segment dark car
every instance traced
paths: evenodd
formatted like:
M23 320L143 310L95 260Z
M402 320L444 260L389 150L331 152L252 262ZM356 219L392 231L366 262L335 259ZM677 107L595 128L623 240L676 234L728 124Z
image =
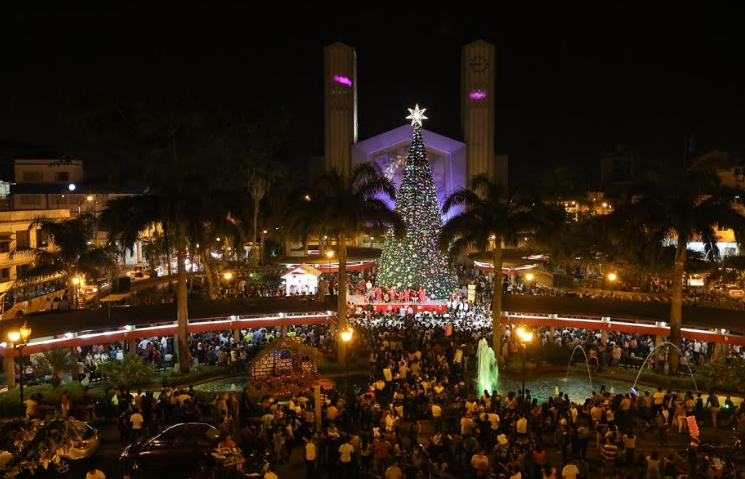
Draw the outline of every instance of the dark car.
M193 422L176 424L166 429L160 434L125 448L120 457L126 471L132 475L145 471L151 471L166 470L170 473L177 469L194 471L204 466L209 460L209 456L215 449L220 439L220 433L218 429L206 423Z

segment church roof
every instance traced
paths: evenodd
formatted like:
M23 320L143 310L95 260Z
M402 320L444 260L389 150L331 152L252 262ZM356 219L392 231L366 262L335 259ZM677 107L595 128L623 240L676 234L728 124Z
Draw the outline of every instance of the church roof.
M353 150L361 152L366 156L390 149L401 144L411 143L412 139L412 127L408 124L396 128L359 142L353 146ZM422 128L422 134L427 150L438 150L448 154L452 154L466 147L465 143L438 134Z

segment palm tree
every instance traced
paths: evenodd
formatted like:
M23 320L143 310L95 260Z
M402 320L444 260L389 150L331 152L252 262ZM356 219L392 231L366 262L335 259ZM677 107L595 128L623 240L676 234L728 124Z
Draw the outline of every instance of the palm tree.
M109 201L100 216L101 229L108 231L110 241L118 243L131 252L136 242L141 238L142 233L158 223L164 229L164 234L167 238L171 231L175 231L175 248L177 260L177 274L176 297L177 308L179 368L186 373L189 369L187 338L188 334L188 307L186 271L187 241L186 236L190 219L188 205L195 205L172 191L165 190L156 194L152 194L115 198Z
M138 112L126 117L126 124L135 130L139 149L134 149L132 154L145 155L132 158L146 160L142 166L142 180L148 187L145 194L136 196L115 198L108 202L105 210L100 214L101 228L110 232L110 239L131 250L144 231L158 224L169 241L167 251L172 248L176 252L177 264L176 300L177 306L179 367L182 372L189 371L188 350L188 306L186 268L186 258L191 244L196 244L192 233L204 227L206 211L215 219L218 212L211 213L215 194L227 185L237 183L231 174L236 169L225 143L223 124L198 111L185 111L180 107L173 109L167 107L154 111ZM123 116L128 113L121 110Z
M388 206L379 196L395 200L396 190L391 181L384 177L370 164L361 164L353 168L347 177L334 170L321 176L316 183L311 198L316 197L320 222L329 233L337 239L339 267L338 302L338 320L337 329L339 333L347 327L346 318L347 307L346 294L346 274L347 240L371 228L378 229L392 226L398 235L404 235L404 225L399 215ZM346 357L346 350L339 341L339 360L343 362Z
M110 289L112 280L118 277L119 267L116 256L116 251L110 244L99 247L94 247L85 254L79 258L78 265L80 272L84 274L89 281L96 285L97 289L94 299L94 308L100 307L101 289L104 280L108 279Z
M525 235L538 236L547 236L551 230L547 226L557 217L563 222L563 217L556 208L532 200L520 201L513 195L505 197L503 188L487 175L479 175L473 178L470 189L462 188L455 191L446 198L442 210L446 214L456 207L464 207L464 210L453 217L444 225L440 239L440 247L454 255L473 249L485 252L491 247L495 274L494 281L492 305L492 347L499 357L501 350L501 319L502 285L501 274L503 263L502 256L503 244L516 244L518 238Z
M308 252L308 242L312 236L319 239L319 254L324 254L327 248L330 234L329 225L324 216L327 208L325 202L329 199L320 192L315 192L305 186L291 189L287 194L288 198L284 207L284 222L287 226L287 232L291 239L302 242L304 255Z
M249 194L253 202L252 227L252 249L255 248L258 234L258 225L261 201L262 201L270 189L282 175L282 169L280 165L275 162L269 161L262 161L250 160L245 163L244 172ZM261 251L259 264L263 264L264 256L264 251Z
M644 172L637 201L631 202L621 207L614 213L618 218L631 220L640 225L640 229L634 228L632 235L643 233L651 237L665 237L675 243L675 251L672 276L669 341L678 347L681 343L683 277L688 253L687 246L690 241L701 241L709 260L719 259L717 229L733 229L739 244L745 229L745 216L742 209L741 190L723 186L716 170L725 164L727 157L721 152L712 152L686 163L667 165L664 169L651 167ZM670 357L670 370L674 375L679 365L679 352L674 347Z
M170 257L172 252L169 249L169 245L174 243L173 239L170 240L161 232L156 231L152 234L148 234L142 241L142 253L148 264L152 267L163 265L165 273L170 275Z
M208 283L208 291L210 299L217 299L217 292L218 270L216 262L211 253L218 249L224 252L229 239L235 245L243 244L244 236L240 229L240 223L233 215L234 205L240 205L243 196L238 192L221 191L213 193L212 200L209 204L196 205L192 213L193 221L189 222L187 228L187 237L192 252L198 255Z
M34 266L25 272L20 279L21 282L31 282L59 275L70 286L66 293L68 301L72 304L73 280L81 274L87 274L92 280L99 281L100 272L115 267L116 261L112 251L106 248L101 248L92 246L95 219L92 215L85 214L73 219L65 219L37 218L29 225L29 229L37 229L46 233L51 240L51 245L47 248L37 248L30 251L34 258Z

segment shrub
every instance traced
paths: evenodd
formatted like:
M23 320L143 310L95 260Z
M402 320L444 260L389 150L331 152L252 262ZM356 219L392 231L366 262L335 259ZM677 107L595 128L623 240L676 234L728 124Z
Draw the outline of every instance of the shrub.
M48 407L57 409L60 404L60 398L64 390L67 391L70 400L74 403L79 403L82 399L84 387L75 381L58 388L54 388L51 384L46 384L34 386L24 387L24 398L28 398L32 395L37 394L42 394L42 403ZM22 406L20 400L20 388L16 387L0 394L0 416L5 417L17 417L25 414L25 407ZM88 395L95 400L99 401L104 399L104 391L91 389Z
M103 377L111 387L116 388L132 386L148 383L155 372L154 366L145 363L141 357L129 354L124 356L124 360L114 360L101 364L98 369Z
M701 366L698 370L698 374L704 381L707 389L714 390L712 389L731 391L739 393L745 392L745 361L738 358L728 358L727 360L707 363Z
M65 370L70 367L71 355L69 349L55 348L50 351L45 351L31 355L31 361L34 367L34 372L37 377L51 376L51 382L54 387L58 386L61 382L61 378Z

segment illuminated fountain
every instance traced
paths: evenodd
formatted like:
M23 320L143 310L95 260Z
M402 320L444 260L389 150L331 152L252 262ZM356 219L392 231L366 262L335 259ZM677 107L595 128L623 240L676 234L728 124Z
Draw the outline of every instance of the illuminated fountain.
M631 390L636 390L636 386L639 378L647 362L652 356L655 351L660 347L668 345L672 346L677 349L680 355L680 359L685 363L689 370L689 373L692 380L697 393L699 392L696 382L692 369L690 365L682 352L679 347L672 343L668 341L664 341L654 347L647 356L639 369L639 373L637 375Z
M477 356L478 376L477 380L479 393L486 390L492 393L498 389L498 364L493 350L489 345L486 339L482 338L478 343Z
M593 384L592 379L591 372L588 359L585 349L581 345L577 345L573 350L568 365L566 377L564 379L565 382L569 380L569 376L571 368L573 358L578 348L581 350L585 358L586 367L587 367L588 378L590 386L590 390L594 389L593 388Z

